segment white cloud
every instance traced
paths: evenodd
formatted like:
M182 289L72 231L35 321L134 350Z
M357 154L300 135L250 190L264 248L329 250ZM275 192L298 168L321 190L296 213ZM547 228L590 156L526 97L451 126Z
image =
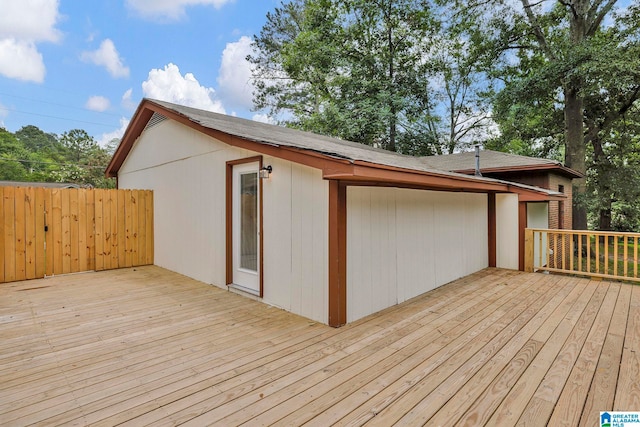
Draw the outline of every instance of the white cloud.
M109 109L110 105L110 101L106 97L100 96L91 96L87 101L85 105L85 109L86 108L93 111L103 112Z
M184 18L186 14L185 9L190 6L202 5L207 6L213 6L216 10L227 4L235 0L126 0L126 5L131 9L144 18L159 20L178 20Z
M0 74L9 78L40 83L44 81L46 70L41 53L37 50L36 43L41 42L59 42L62 33L54 27L60 18L58 10L59 0L24 0L22 1L2 1L0 16Z
M106 147L109 142L115 138L121 139L129 124L130 120L123 117L120 120L120 128L117 129L111 132L105 133L100 136L97 140L101 147Z
M129 110L132 110L136 108L136 104L132 99L132 88L130 88L122 95L121 104L123 107Z
M0 73L6 77L19 80L41 83L44 81L46 70L42 56L33 42L25 41L20 41L11 38L0 40Z
M2 13L0 13L0 38L12 38L37 42L42 41L57 42L60 38L61 34L55 27L60 17L58 12L59 0L26 0L16 1L9 0L2 2Z
M93 51L86 51L81 54L81 59L99 66L104 66L112 77L117 78L124 78L129 76L130 71L128 67L124 65L122 60L113 42L109 39L105 39L97 50Z
M252 52L251 45L251 40L248 36L243 36L236 42L228 43L225 48L222 54L222 59L218 74L218 79L219 95L224 101L226 105L248 109L253 108L253 93L254 87L252 83L252 66L245 58Z
M270 124L276 124L275 120L269 116L265 114L257 114L253 115L252 120L258 122Z
M143 96L147 97L202 109L225 114L225 109L220 101L215 99L215 89L202 86L197 80L193 74L187 72L183 77L179 69L174 63L170 63L162 69L153 69L149 72L148 79L142 83Z

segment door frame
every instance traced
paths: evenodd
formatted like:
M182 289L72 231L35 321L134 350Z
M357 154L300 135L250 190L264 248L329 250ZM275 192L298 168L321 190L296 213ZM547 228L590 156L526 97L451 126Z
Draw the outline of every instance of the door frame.
M263 156L259 155L226 162L226 204L225 208L226 244L226 282L227 286L233 286L233 255L234 251L233 242L233 166L249 163L258 163L258 171L263 167ZM263 279L264 275L263 260L263 190L262 179L258 177L258 216L259 214L258 265L259 297L263 298Z

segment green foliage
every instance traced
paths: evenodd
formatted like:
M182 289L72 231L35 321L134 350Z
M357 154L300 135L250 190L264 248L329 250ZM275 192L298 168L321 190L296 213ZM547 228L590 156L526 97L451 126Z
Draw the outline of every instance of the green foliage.
M422 0L290 0L270 13L260 34L254 37L254 54L248 58L255 67L256 90L254 97L256 110L266 110L290 126L416 155L450 153L481 141L487 148L561 160L588 178L574 181L574 227L586 228L587 213L590 227L640 230L638 196L637 126L640 94L640 4L635 0L616 11L616 0L519 1L503 0Z
M500 126L501 135L485 146L517 153L565 160L567 165L586 175L588 179L574 181L574 214L588 209L589 226L596 228L627 228L635 205L637 182L632 169L632 154L638 147L633 141L638 132L629 125L637 119L630 112L637 112L640 93L640 18L637 2L616 12L616 0L602 1L576 0L551 2L499 1L492 2L456 2L457 9L465 17L468 27L485 35L481 42L494 57L488 74L501 83L493 101L493 116ZM574 216L574 227L584 228L587 216Z
M29 174L28 166L25 161L29 157L29 153L24 146L14 135L0 127L0 180L24 180Z
M442 34L455 31L453 26L445 28L440 11L431 1L421 0L291 0L267 15L267 22L258 35L254 37L254 54L247 57L254 66L255 85L254 102L256 110L267 110L270 115L283 117L282 122L290 126L410 154L435 154L460 148L462 142L476 136L473 132L489 124L488 115L476 96L479 90L473 51L464 43L450 43Z
M111 153L99 146L94 139L83 130L75 129L64 133L60 138L54 134L46 133L34 126L30 125L22 128L14 134L0 127L0 180L6 180L32 182L68 182L90 187L105 188L115 188L115 180L105 178L104 171L111 157Z

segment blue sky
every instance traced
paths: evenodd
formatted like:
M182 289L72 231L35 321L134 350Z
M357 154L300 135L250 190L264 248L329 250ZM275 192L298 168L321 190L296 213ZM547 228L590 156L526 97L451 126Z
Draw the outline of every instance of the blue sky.
M121 136L137 105L143 97L156 98L242 117L266 120L264 116L251 110L250 68L244 58L250 51L250 38L259 32L266 20L266 14L280 4L279 0L3 0L0 16L0 125L13 133L29 123L56 135L75 128L84 129L102 144Z

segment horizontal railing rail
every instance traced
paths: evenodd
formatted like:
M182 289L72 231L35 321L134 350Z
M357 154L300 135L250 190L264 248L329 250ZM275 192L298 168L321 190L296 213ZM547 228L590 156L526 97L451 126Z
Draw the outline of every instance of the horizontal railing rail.
M538 229L526 228L525 233L525 272L544 271L581 275L593 277L640 282L638 263L640 240L640 233L629 233L598 231Z

